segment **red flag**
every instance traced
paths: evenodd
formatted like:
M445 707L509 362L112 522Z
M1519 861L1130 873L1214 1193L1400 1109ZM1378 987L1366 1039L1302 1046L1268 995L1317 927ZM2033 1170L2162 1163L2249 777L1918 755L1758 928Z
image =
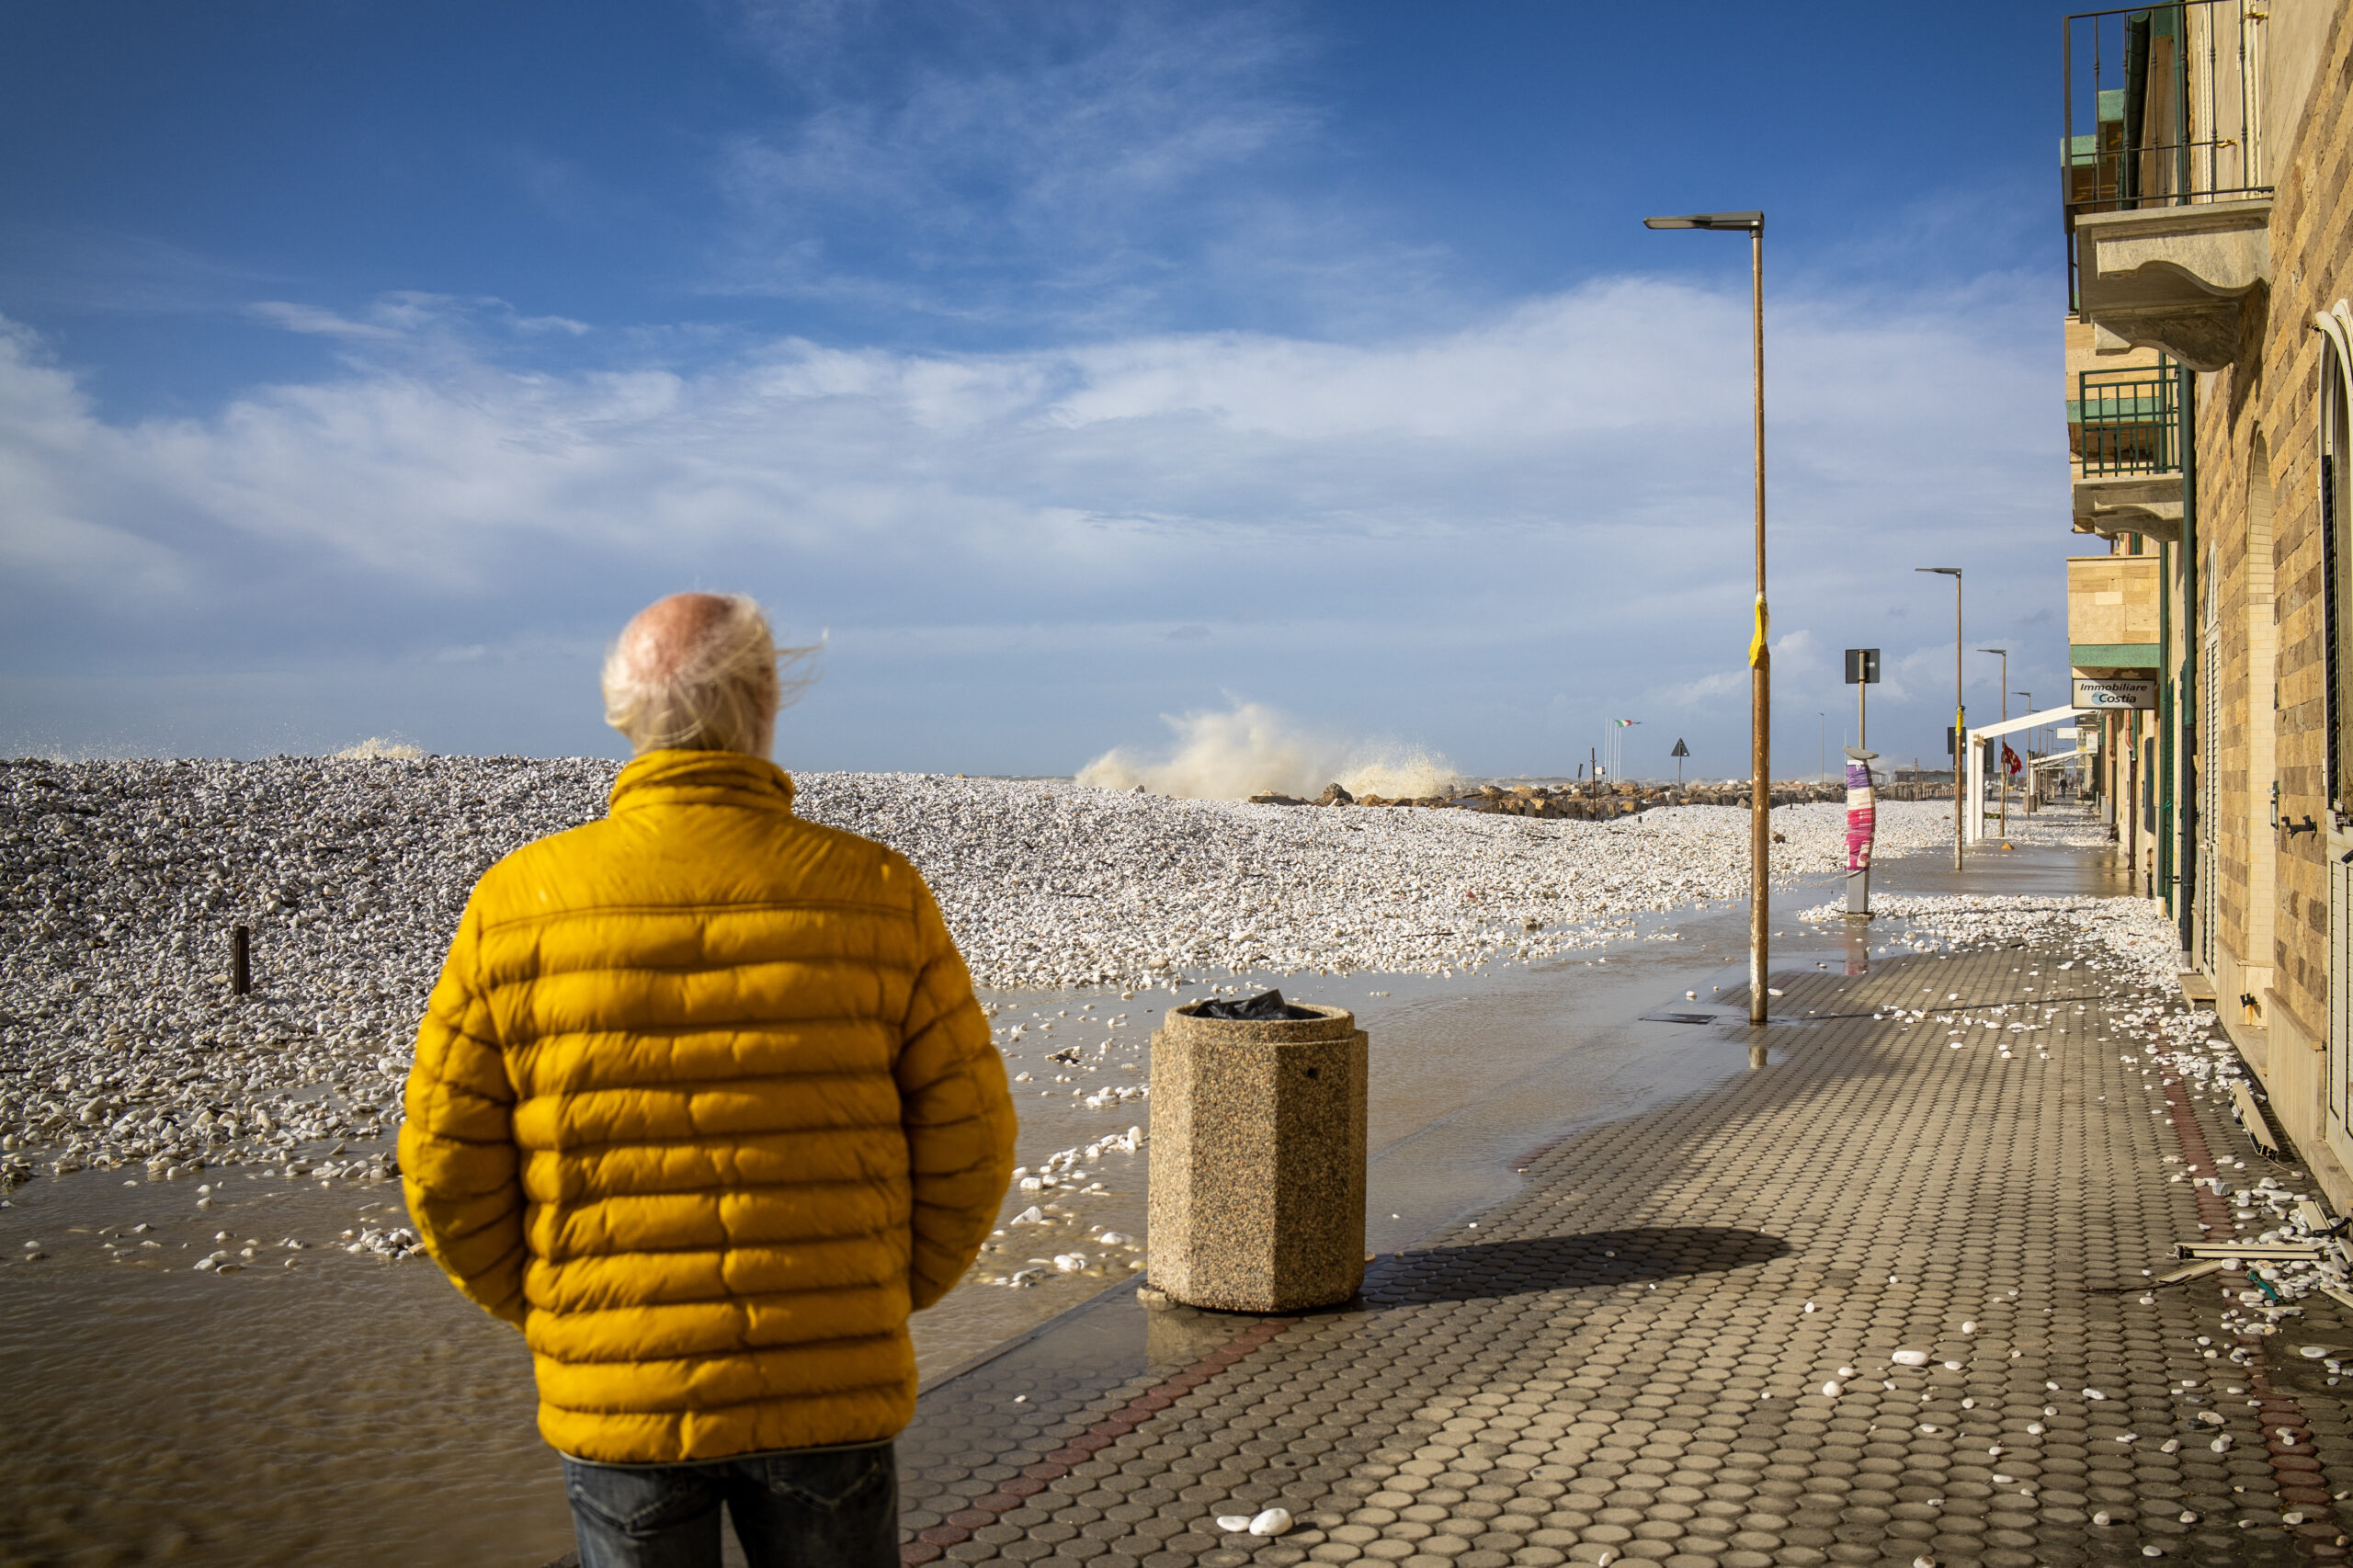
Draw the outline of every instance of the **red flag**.
M2022 764L2018 756L2006 741L2003 746L2004 762L2006 772L2014 775L2021 771Z

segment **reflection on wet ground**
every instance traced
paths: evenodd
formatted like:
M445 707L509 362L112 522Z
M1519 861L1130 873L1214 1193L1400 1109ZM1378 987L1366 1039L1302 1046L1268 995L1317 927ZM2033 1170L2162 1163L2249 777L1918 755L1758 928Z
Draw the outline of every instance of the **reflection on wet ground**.
M335 1248L343 1231L382 1222L388 1186L290 1184L231 1175L202 1210L192 1181L123 1187L118 1176L87 1174L21 1187L0 1216L0 1244L13 1256L36 1240L46 1258L8 1267L0 1294L0 1364L8 1368L10 1420L0 1424L0 1467L7 1475L8 1506L0 1511L0 1563L19 1564L244 1563L311 1562L536 1562L569 1547L569 1523L551 1459L536 1436L529 1360L519 1336L458 1297L428 1261L348 1256ZM255 1240L256 1263L225 1278L192 1268L194 1259Z
M202 1209L193 1182L123 1184L119 1173L86 1173L20 1187L0 1218L0 1354L11 1378L10 1420L0 1441L11 1506L0 1510L0 1564L372 1561L421 1564L541 1564L571 1544L556 1463L535 1434L529 1364L518 1336L459 1298L426 1260L347 1256L340 1233L401 1222L396 1188L358 1182L291 1183L229 1172ZM1552 1142L1751 1069L1747 1030L1720 1023L1713 998L1745 980L1745 911L1739 906L1643 920L1611 950L1459 977L1233 976L1230 984L1350 1007L1372 1037L1370 1247L1386 1254L1513 1190L1516 1161ZM991 1384L1068 1375L1073 1354L1135 1367L1187 1359L1182 1315L1136 1312L1130 1284L1106 1294L1101 1271L1025 1289L968 1283L917 1324L926 1381L986 1353ZM1087 1105L1104 1085L1141 1081L1144 1040L1173 996L998 997L1000 1025L1043 1014L1058 1022L1007 1046L1022 1091L1024 1165L1148 1121L1142 1100ZM1778 898L1776 969L1847 971L1895 948L1900 932L1801 926L1794 912L1836 895L1823 878ZM1094 1179L1060 1195L1073 1233L1142 1233L1145 1156L1110 1151L1086 1164ZM1991 867L1976 856L1966 892L2117 892L2082 852L2021 846ZM1954 892L1935 857L1881 863L1876 881L1890 892ZM1051 1051L1120 1040L1100 1074L1063 1085L1040 1070ZM242 1267L229 1275L196 1272L194 1260L225 1249ZM1024 1335L1063 1312L1046 1367L1046 1342ZM1128 1037L1095 1027L1124 1012ZM1016 1192L1007 1218L1041 1197Z

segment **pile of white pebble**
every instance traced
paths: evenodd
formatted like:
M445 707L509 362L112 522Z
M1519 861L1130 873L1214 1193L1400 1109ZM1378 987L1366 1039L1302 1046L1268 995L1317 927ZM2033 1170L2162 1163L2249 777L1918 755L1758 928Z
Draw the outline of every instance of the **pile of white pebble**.
M1949 1049L1987 1051L2003 1062L2048 1062L2050 1045L2038 1042L2068 1006L2079 1017L2086 1008L2066 994L2090 984L2101 994L2118 1063L2135 1069L2154 1116L2176 1113L2170 1091L2243 1121L2242 1095L2261 1112L2262 1085L2245 1069L2213 1011L2188 1002L2180 984L2180 930L2156 902L2135 898L1977 895L1875 897L1875 939L1938 951L2027 947L2074 953L2052 971L2082 971L2082 978L2046 991L2042 1002L1981 1004L1949 994L1946 1006L1885 1009L1878 1015L1943 1033ZM2251 1243L2268 1251L2240 1260L2250 1284L2222 1314L2239 1343L2203 1350L2204 1358L2249 1364L2253 1338L2283 1332L2298 1301L2318 1292L2353 1305L2353 1267L2333 1240L2336 1221L2304 1187L2308 1174L2258 1153L2251 1174L2247 1159L2225 1153L2203 1165L2181 1154L2162 1154L2169 1184L2194 1183L2234 1202L2227 1233L2200 1224L2201 1241ZM2303 1357L2325 1360L2331 1385L2353 1372L2353 1357L2334 1346L2303 1346ZM1830 903L1806 911L1799 918L1824 925L1844 920L1843 906ZM2222 1271L2217 1260L2168 1275L2171 1283ZM2046 819L2049 837L2066 843L2064 822ZM2213 1450L2223 1451L2230 1440L2217 1436ZM2105 843L2081 828L2082 842Z
M483 870L517 846L601 815L618 765L598 759L285 757L252 762L0 763L0 1185L47 1169L136 1165L167 1177L225 1163L261 1164L330 1177L388 1175L384 1153L347 1151L396 1126L411 1033L468 892ZM1268 807L1105 792L1063 782L814 773L798 779L803 813L897 846L927 876L980 985L995 990L1147 985L1236 970L1446 973L1624 938L1629 915L1744 895L1748 817L1736 808L1680 807L1608 823L1537 820L1450 810ZM1821 803L1775 812L1781 877L1828 872L1843 854L1843 811ZM1880 853L1899 854L1942 843L1950 808L1894 803L1880 807ZM240 923L252 931L253 993L229 994L229 932Z

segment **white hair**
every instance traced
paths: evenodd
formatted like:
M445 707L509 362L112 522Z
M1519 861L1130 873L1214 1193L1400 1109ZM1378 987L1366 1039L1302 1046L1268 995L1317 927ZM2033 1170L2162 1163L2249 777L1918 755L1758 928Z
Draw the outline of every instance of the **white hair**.
M767 756L778 710L808 685L808 676L786 680L780 667L803 663L817 651L813 648L778 649L766 616L753 598L743 595L682 594L661 600L634 617L608 650L601 678L606 721L642 753L658 749L723 750Z

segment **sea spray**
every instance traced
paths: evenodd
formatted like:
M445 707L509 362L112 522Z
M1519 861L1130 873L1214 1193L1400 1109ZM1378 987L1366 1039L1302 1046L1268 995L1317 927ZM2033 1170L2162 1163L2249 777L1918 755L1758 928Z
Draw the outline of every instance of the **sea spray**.
M1082 786L1198 799L1241 800L1260 792L1312 797L1335 781L1355 793L1409 798L1445 794L1458 784L1458 773L1443 756L1404 743L1355 740L1315 731L1261 703L1239 702L1229 711L1162 716L1175 733L1175 744L1165 756L1152 756L1120 747L1097 757L1077 774Z
M372 760L414 760L422 758L424 752L415 745L382 737L371 736L355 744L332 754L333 760L353 761Z

